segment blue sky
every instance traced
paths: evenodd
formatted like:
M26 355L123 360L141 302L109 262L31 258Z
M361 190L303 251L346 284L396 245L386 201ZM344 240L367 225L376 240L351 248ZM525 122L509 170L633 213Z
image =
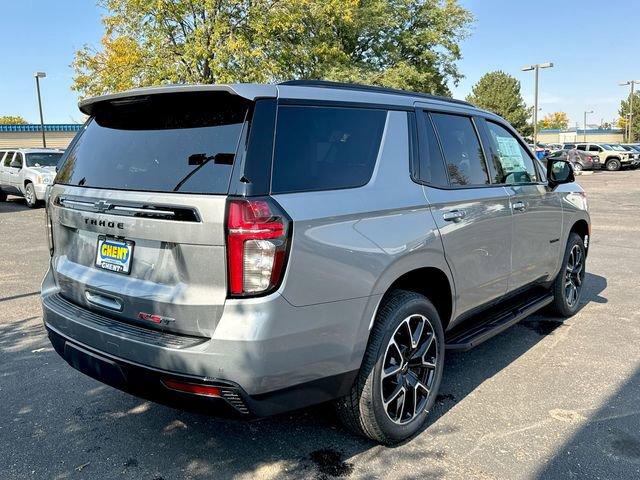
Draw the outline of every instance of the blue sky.
M617 85L621 80L640 79L640 32L637 21L640 17L640 2L632 0L553 0L522 1L518 0L461 0L462 4L474 13L476 19L471 36L462 43L463 58L458 64L465 77L458 86L452 88L455 97L462 99L485 72L500 69L521 80L524 99L533 102L533 73L519 71L527 63L555 62L555 68L541 71L540 86L541 114L561 110L567 112L573 125L582 121L583 110L595 110L588 122L611 121L617 114L619 102L628 90ZM21 115L31 122L37 122L38 118L33 71L44 70L49 75L41 83L45 121L51 123L65 123L82 120L77 108L77 94L70 89L73 73L70 67L74 52L85 44L98 45L103 31L100 20L101 10L90 0L21 0L2 2L3 39L0 43L0 115Z

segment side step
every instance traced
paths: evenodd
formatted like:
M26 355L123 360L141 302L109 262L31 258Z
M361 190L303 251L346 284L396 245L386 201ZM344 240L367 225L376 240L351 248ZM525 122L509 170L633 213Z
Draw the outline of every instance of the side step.
M506 306L488 311L478 317L469 319L446 334L446 350L465 351L473 348L510 327L553 301L553 294L546 292L536 294L516 303L511 302Z

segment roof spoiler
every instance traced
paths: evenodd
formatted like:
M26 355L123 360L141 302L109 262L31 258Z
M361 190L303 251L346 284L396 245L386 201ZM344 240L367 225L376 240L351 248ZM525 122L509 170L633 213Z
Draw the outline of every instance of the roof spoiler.
M277 87L274 85L250 84L226 84L224 85L168 85L135 89L113 94L110 94L88 98L80 101L78 105L80 111L88 115L92 115L95 111L97 106L106 103L125 103L134 102L138 99L146 98L152 95L176 93L189 92L226 92L253 101L259 98L273 98L277 97Z

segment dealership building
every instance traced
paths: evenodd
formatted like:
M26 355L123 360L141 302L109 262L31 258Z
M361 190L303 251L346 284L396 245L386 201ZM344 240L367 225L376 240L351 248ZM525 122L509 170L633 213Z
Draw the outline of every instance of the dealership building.
M605 143L622 143L624 140L624 130L615 128L611 129L590 128L584 129L570 128L565 130L553 129L543 129L538 132L537 141L544 144L553 143L569 143L582 142Z
M20 125L0 125L0 149L5 148L43 148L42 129L41 125L26 124ZM47 148L66 148L78 131L82 128L82 124L44 124L44 131Z

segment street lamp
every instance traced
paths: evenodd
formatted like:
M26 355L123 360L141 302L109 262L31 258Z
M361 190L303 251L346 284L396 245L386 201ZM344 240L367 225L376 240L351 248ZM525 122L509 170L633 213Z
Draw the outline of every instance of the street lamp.
M632 143L633 141L632 125L633 113L633 106L634 88L635 84L640 84L640 80L631 80L625 82L619 83L619 86L625 86L630 85L630 89L629 112L629 122L628 127L627 142Z
M35 72L34 75L36 83L38 100L39 110L40 116L40 120L42 135L43 148L46 148L46 142L44 126L42 106L40 90L39 79L47 77L45 72Z
M584 124L583 136L583 140L586 144L587 138L587 133L586 135L587 126L586 122L587 114L592 114L595 112L592 110L588 111L584 111L584 119L583 126Z
M534 149L537 145L537 123L538 101L538 91L539 69L544 68L550 68L555 65L551 62L545 62L547 63L529 65L522 67L522 71L535 71L534 103L534 124L533 126L534 130L533 139Z

